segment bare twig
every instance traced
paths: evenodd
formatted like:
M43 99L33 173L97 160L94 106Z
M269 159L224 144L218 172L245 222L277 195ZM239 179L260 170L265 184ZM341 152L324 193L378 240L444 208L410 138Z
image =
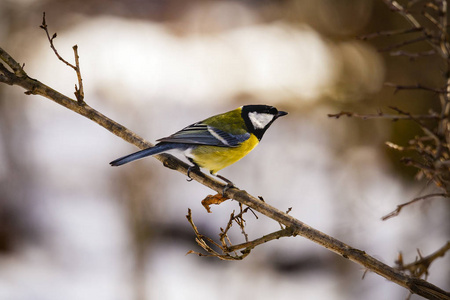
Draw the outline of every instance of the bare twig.
M408 112L406 112L402 110L397 107L391 106L389 106L389 108L398 112L400 114L409 117L409 119L413 121L418 124L423 131L430 137L434 139L437 145L440 141L439 140L439 137L434 133L432 129L428 128L421 120L415 117L415 116Z
M433 92L439 94L443 94L447 93L447 91L443 89L439 89L422 85L423 84L407 85L400 85L393 83L387 82L383 84L386 86L395 88L395 92L397 92L401 90L421 90Z
M388 0L383 0L392 10L402 15L412 26L412 27L417 29L422 27L421 26L420 23L405 9L396 1Z
M73 48L75 58L76 68L75 70L76 72L79 85L79 88L75 83L75 93L74 93L77 99L79 105L84 105L84 92L81 74L80 66L79 62L78 47L77 45L74 45Z
M388 54L391 56L404 56L410 59L410 60L414 60L418 58L434 55L436 54L436 51L434 49L430 50L421 52L410 52L402 50L394 51L392 51Z
M231 246L227 248L227 252L232 252L241 249L246 249L253 248L264 243L266 243L273 240L276 240L282 237L292 237L296 235L295 231L292 230L292 228L285 228L280 230L263 236L263 237L253 240L253 241L240 244Z
M196 243L209 254L205 254L190 250L187 254L196 254L200 256L212 256L218 258L222 260L241 260L250 254L251 250L250 248L244 249L246 250L241 251L241 255L236 253L232 254L230 253L236 251L223 251L228 248L227 243L230 240L224 241L229 238L226 236L226 232L221 234L222 245L220 245L209 238L201 234L195 224L192 218L192 213L190 209L188 209L188 215L186 215L187 220L191 225L196 235ZM215 248L221 249L222 253L220 253L212 248L208 243L212 244ZM232 222L229 222L227 228L230 227Z
M43 18L42 23L40 26L45 32L49 42L51 48L60 61L61 61L76 71L76 66L70 63L61 56L58 52L54 45L53 40L57 37L57 33L54 33L50 38L50 34L48 30L48 25L47 27L45 16L45 11L43 14Z
M382 31L369 34L363 35L358 36L359 39L364 40L375 39L373 38L384 37L393 36L419 32L423 29L419 27L420 28L412 28L396 30Z
M427 12L423 12L423 16L427 19L433 24L440 30L442 30L442 28L440 28L440 24L439 23L431 14Z
M188 251L189 254L193 253L194 254L206 256L213 256L223 260L240 260L247 256L250 252L253 249L257 246L282 237L292 237L298 235L293 228L286 228L263 236L263 237L250 241L246 240L246 242L238 245L232 245L230 240L227 234L231 227L233 222L237 217L232 213L225 229L221 228L220 238L221 246L210 238L208 238L200 233L193 220L191 210L188 208L188 215L185 216L191 225L196 235L196 241L209 255L201 254L194 251ZM209 242L215 247L220 249L222 253L218 252L208 245ZM242 255L239 255L235 252L242 249L245 249L241 251Z
M440 197L447 198L449 197L445 194L441 193L433 193L435 194L430 194L423 196L417 197L405 203L398 205L397 206L396 210L395 210L388 214L382 217L381 219L384 221L393 217L398 216L402 209L407 206L419 201L424 200L431 198Z
M447 241L447 243L439 249L433 253L425 257L423 257L419 249L417 249L418 256L414 262L405 265L403 262L403 257L402 253L399 253L399 257L396 263L399 270L403 271L407 271L414 277L419 278L423 276L427 277L429 268L432 263L437 259L444 256L450 249L450 241Z
M79 105L84 105L84 94L82 80L80 67L79 63L78 46L74 44L73 48L75 59L75 65L71 64L60 55L54 45L53 40L57 37L57 33L54 33L50 38L50 36L46 22L45 15L44 11L43 16L42 24L40 26L45 32L49 42L51 48L60 61L61 61L71 68L76 72L79 86L75 85L75 96Z
M417 19L406 9L396 1L390 0L383 0L386 4L393 11L399 14L406 20L410 23L411 27L422 31L423 39L421 39L425 41L444 58L448 61L448 55L443 54L441 47L435 43L432 34L430 34L428 30L423 28ZM389 51L394 49L400 47L404 46L406 44L397 44L384 51ZM411 42L418 42L411 40L408 44ZM447 27L442 27L445 28Z
M434 114L422 115L410 115L388 114L381 112L380 112L376 114L361 114L353 112L343 111L342 111L336 114L328 114L328 117L338 119L343 116L359 118L364 120L373 119L388 119L393 121L402 120L410 120L414 119L423 120L436 120L440 117Z
M423 41L427 41L427 37L425 36L421 36L419 37L405 41L403 41L393 45L385 47L385 48L378 49L379 52L387 52L409 45Z

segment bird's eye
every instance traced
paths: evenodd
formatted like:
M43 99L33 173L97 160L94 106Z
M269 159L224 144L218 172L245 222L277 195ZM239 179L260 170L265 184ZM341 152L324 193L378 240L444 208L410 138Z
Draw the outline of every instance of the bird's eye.
M269 113L273 115L277 115L278 114L278 110L274 107L272 107L269 109Z

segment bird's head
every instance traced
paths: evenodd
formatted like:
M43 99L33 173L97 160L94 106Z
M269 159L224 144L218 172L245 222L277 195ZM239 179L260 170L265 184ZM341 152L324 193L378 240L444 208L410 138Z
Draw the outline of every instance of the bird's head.
M252 133L260 140L266 131L276 119L282 116L287 115L287 112L282 111L278 111L275 107L271 106L263 105L246 105L242 107L241 115L245 122L247 128L250 133Z

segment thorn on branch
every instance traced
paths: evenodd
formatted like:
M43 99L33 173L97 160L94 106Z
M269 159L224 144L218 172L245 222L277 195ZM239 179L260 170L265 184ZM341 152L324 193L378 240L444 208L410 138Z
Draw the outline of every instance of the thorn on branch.
M423 257L419 249L417 249L418 256L414 262L405 265L403 261L403 256L400 251L398 258L396 262L397 268L401 271L408 271L412 276L416 278L420 278L421 276L425 275L425 279L427 279L429 267L434 261L440 257L443 257L446 253L446 252L450 250L450 240L445 245L433 253L427 256Z

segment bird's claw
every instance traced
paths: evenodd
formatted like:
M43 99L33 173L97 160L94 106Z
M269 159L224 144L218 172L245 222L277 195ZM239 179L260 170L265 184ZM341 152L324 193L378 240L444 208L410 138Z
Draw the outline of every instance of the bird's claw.
M195 166L190 166L187 171L187 177L188 177L187 181L190 182L194 179L190 177L191 170L192 171L198 171L199 169L199 167L194 165Z
M235 188L236 186L231 182L227 182L227 183L224 187L222 191L222 196L225 196L225 193L231 188Z
M236 187L233 182L226 178L222 176L217 174L218 175L214 175L216 176L225 182L226 182L226 184L223 189L222 192L222 196L224 196L227 190L231 188L235 188Z

